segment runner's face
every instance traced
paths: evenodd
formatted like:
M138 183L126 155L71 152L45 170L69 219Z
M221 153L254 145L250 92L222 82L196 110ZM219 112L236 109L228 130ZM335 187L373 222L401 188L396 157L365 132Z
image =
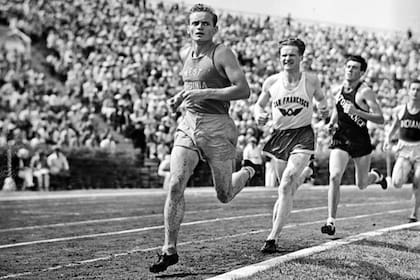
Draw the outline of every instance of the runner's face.
M301 56L299 55L299 51L297 47L295 46L289 46L285 45L287 46L282 46L280 52L280 60L282 65L285 70L298 69L299 69L299 65L301 61Z
M413 83L415 82L411 83L408 94L411 99L413 99L413 101L418 102L420 101L420 83Z
M346 63L345 70L345 79L350 82L356 81L360 79L364 72L361 71L361 63L354 61L349 61Z
M211 14L206 12L195 12L190 15L188 28L188 32L193 40L198 42L200 41L202 42L211 41L214 35L217 31L217 27L213 25L213 18Z

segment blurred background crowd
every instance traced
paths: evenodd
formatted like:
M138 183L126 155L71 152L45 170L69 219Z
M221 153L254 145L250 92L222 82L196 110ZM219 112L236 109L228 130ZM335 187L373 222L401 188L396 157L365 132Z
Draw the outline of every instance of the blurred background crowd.
M186 30L188 8L182 4L119 0L66 1L58 0L11 0L1 6L0 15L3 37L0 46L0 146L5 146L9 139L33 149L47 145L58 145L69 148L88 147L114 151L119 148L132 149L146 158L163 159L170 151L177 120L166 105L166 101L183 87L179 75L182 65L177 51L189 41ZM217 11L220 15L217 40L231 47L237 55L251 87L250 99L232 102L231 115L239 128L238 154L250 142L263 143L270 131L270 127L257 127L251 113L265 79L279 70L278 41L286 37L299 37L305 41L307 48L302 68L317 73L331 106L335 104L331 92L342 82L345 54L361 54L369 64L365 79L377 95L388 122L391 118L392 109L405 98L407 78L420 78L420 39L410 32L378 32L358 29L354 27L299 22L290 17L284 18L229 13ZM328 151L329 136L324 124L316 113L312 122L318 136L317 151ZM370 130L374 144L379 148L384 136L384 126L371 125Z

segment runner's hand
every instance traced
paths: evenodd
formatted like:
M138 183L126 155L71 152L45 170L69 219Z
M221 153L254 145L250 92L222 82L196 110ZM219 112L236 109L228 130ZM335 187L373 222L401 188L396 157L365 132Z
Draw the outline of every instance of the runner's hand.
M383 145L383 149L384 151L388 151L392 148L391 147L389 139L385 139Z
M175 113L183 101L182 93L185 91L181 91L181 92L177 94L168 100L168 102L167 102L169 107L173 114L174 113Z
M338 125L335 123L332 123L328 124L328 131L330 135L334 135L338 129Z
M347 114L355 114L357 109L356 108L353 103L347 102L349 103L344 104L343 109L343 111Z
M327 107L323 108L321 108L319 109L319 113L321 117L321 118L325 120L325 119L329 118L329 111Z
M267 123L270 117L268 113L263 113L259 114L259 115L257 119L257 124L263 126Z

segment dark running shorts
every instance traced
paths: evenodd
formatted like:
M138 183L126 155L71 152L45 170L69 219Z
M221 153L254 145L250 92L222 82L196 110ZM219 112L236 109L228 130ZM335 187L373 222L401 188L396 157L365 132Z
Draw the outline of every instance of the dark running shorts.
M369 136L362 136L356 140L348 138L345 133L341 133L339 129L332 137L331 143L329 147L331 149L339 149L347 152L352 158L356 158L364 156L370 154L373 150L373 146L371 145L371 141Z
M303 127L294 129L280 130L275 130L268 141L264 146L263 151L269 156L274 156L275 158L287 161L291 154L301 152L310 154L314 154L314 133L311 125Z

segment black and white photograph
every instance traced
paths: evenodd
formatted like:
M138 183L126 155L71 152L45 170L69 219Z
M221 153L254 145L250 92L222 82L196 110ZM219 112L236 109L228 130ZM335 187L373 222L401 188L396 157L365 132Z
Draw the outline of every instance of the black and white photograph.
M420 280L420 37L420 1L414 0L241 0L0 0L0 279L33 280L204 280Z

